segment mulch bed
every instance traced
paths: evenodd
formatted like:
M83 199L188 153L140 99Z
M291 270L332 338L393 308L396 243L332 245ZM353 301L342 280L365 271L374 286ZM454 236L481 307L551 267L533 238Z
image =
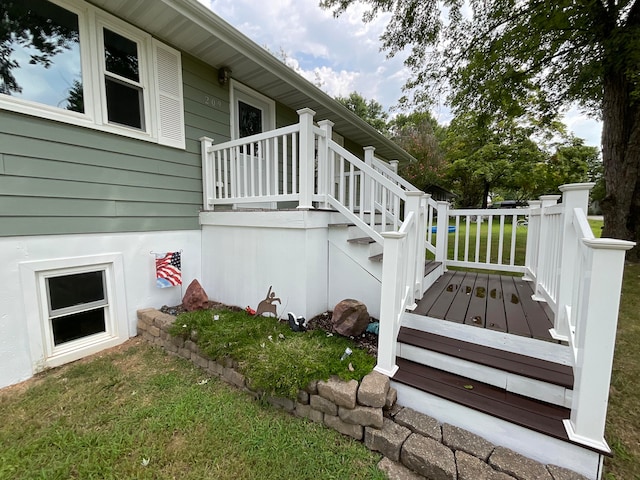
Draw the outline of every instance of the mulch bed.
M307 321L307 330L319 330L336 335L340 335L335 330L331 321L332 312L328 311L314 317ZM354 343L358 347L366 351L373 356L377 355L378 335L368 332L366 332L358 336L353 336L349 337ZM161 312L176 316L181 313L185 313L186 309L181 305L169 306L164 305L160 309ZM224 308L234 311L240 311L245 310L239 307L231 306L219 302L209 301L208 309L212 310ZM378 319L371 318L370 322L376 322ZM287 319L281 319L280 322L287 323Z

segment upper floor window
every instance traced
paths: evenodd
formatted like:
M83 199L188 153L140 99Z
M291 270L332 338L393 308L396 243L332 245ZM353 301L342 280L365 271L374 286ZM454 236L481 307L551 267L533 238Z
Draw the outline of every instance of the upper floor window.
M145 33L80 0L24 0L20 2L12 2L7 6L0 35L0 108L16 111L178 147L184 149L184 120L180 53L156 40Z

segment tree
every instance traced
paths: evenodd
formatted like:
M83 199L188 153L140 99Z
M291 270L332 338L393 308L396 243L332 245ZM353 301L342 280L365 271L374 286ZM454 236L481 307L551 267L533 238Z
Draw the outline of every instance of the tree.
M426 190L429 186L441 184L444 173L445 162L444 153L440 145L446 134L446 129L438 124L434 117L427 111L419 111L408 114L400 114L389 122L389 133L393 141L413 156L418 161L400 164L399 173L411 183L422 190Z
M455 111L472 111L498 114L517 119L528 112L540 122L550 121L562 107L577 103L588 113L603 120L602 151L606 195L602 202L605 219L603 235L640 242L640 0L555 1L527 0L516 2L512 0L420 0L322 0L321 5L338 15L355 3L364 3L372 7L364 13L363 21L371 20L380 13L391 12L391 18L381 38L384 47L390 55L409 48L406 63L414 73L405 87L414 94L408 102L425 102L449 88L449 102ZM640 260L640 244L627 254L630 260Z
M382 105L375 100L366 100L360 93L353 91L346 97L337 96L336 100L368 123L381 133L386 134L387 132L387 121L388 115L384 110Z

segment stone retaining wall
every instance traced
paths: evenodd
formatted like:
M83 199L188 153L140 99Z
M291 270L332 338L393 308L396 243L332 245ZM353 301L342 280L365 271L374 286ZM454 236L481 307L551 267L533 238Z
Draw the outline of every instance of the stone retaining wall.
M397 392L390 385L389 377L373 371L359 383L354 380L346 382L336 378L313 382L298 393L296 400L270 397L265 399L272 405L299 417L319 423L363 442L370 449L385 456L378 466L392 479L471 480L587 480L583 476L559 467L541 464L503 447L495 446L481 437L454 426L443 424L428 416L396 404ZM151 343L163 348L168 352L190 360L211 374L257 397L258 393L250 389L244 376L236 370L237 365L230 357L220 361L209 360L193 341L171 336L168 332L176 317L152 309L138 310L138 334Z

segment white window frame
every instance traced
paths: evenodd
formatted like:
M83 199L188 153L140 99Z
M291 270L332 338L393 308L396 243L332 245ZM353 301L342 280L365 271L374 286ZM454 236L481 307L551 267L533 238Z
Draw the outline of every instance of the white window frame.
M123 259L121 253L108 254L24 262L19 264L33 372L36 373L46 368L55 367L120 344L129 338L129 333L126 310L126 297L123 280L115 281L124 278ZM103 307L105 316L105 331L67 342L55 346L50 316L48 289L46 283L48 278L103 270L106 301Z
M0 109L7 110L129 137L183 149L185 144L182 73L180 52L160 42L141 30L81 0L47 0L78 15L80 44L80 55L85 113L80 113L66 110L43 104L6 95L0 94ZM108 122L104 81L104 52L102 31L105 27L133 41L138 45L140 80L143 90L144 110L143 114L144 130ZM171 132L168 139L163 133L163 125L157 120L163 93L159 86L157 62L159 48L178 58L173 80L176 84L176 111L171 113L176 125L164 125L164 129Z
M243 84L231 79L230 84L230 135L232 140L239 138L239 125L238 120L237 102L241 101L262 111L262 122L263 132L274 130L276 123L276 105L274 100L258 92Z

